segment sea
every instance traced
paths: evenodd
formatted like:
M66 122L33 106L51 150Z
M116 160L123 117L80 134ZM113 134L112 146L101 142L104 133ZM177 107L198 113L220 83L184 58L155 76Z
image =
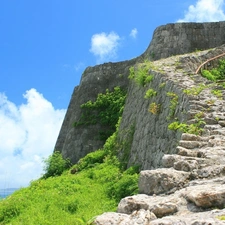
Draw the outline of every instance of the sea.
M0 199L6 198L6 197L10 195L17 190L19 189L17 188L7 188L5 189L0 189Z

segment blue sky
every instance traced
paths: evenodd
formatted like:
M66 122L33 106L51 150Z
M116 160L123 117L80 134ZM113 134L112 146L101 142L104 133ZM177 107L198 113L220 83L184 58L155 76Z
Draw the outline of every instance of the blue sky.
M140 1L134 0L88 0L31 0L7 0L0 2L0 127L0 188L27 186L31 180L39 177L42 172L42 159L52 153L73 89L80 81L81 75L86 67L110 61L114 62L133 58L143 53L149 45L155 28L168 23L181 22L204 22L225 20L225 0L188 0L184 1L176 0L172 1L164 0L144 0Z

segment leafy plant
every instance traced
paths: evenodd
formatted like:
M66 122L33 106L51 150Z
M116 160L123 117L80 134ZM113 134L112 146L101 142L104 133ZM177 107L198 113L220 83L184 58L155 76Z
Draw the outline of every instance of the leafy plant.
M206 87L207 89L207 86L203 84L200 84L200 85L196 87L191 87L193 88L183 90L184 93L188 95L199 95Z
M148 111L152 113L152 114L156 114L160 112L160 105L154 102L150 104L149 109Z
M64 159L59 151L56 151L46 159L44 159L45 166L44 167L45 175L44 173L43 178L47 178L53 176L58 176L62 174L64 170L68 169L71 165L69 160L67 158L66 160Z
M146 92L145 96L143 97L146 99L150 98L157 95L157 92L153 89L148 89Z
M167 92L167 96L170 97L171 101L170 99L170 104L169 108L170 108L168 119L172 119L174 117L177 105L178 105L178 95L173 92Z
M209 80L214 81L221 80L225 79L225 60L219 60L219 64L217 68L214 68L210 70L202 70L202 76L208 79Z
M100 130L99 133L99 138L104 141L111 135L112 135L116 128L115 126L117 123L119 118L122 114L123 110L123 107L125 103L126 96L126 92L124 91L119 87L115 87L113 91L111 92L107 89L105 94L102 93L98 94L96 101L92 102L93 101L89 101L81 105L82 113L81 118L77 121L73 123L75 127L83 125L90 125L97 124L97 123L103 126L107 127L107 129L105 130Z
M188 133L192 134L199 135L202 133L203 129L202 127L206 124L205 123L203 119L202 120L203 113L200 112L195 115L195 118L196 122L192 124L181 123L178 121L173 122L167 127L171 130L180 130L181 132Z
M136 68L132 67L128 70L130 70L130 73L128 77L129 79L133 79L137 84L143 87L144 86L148 83L152 81L154 77L154 76L149 74L149 70L151 66L151 64L147 62L146 62L142 64L139 64Z
M223 95L221 90L212 90L211 93L219 98L221 98Z

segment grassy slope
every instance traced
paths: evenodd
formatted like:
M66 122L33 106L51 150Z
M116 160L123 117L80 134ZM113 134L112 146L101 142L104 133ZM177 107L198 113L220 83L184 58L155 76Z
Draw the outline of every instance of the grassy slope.
M137 185L138 175L136 169L132 167L125 171L121 171L121 167L118 159L114 156L106 154L106 150L100 150L89 154L81 160L80 164L75 165L76 170L81 170L75 174L71 174L69 169L60 176L54 177L50 177L46 179L40 179L32 182L28 188L24 188L17 191L6 199L0 202L0 224L44 225L50 224L65 225L74 224L72 225L88 224L94 216L101 214L108 211L115 211L120 199L128 195L137 193L138 188Z

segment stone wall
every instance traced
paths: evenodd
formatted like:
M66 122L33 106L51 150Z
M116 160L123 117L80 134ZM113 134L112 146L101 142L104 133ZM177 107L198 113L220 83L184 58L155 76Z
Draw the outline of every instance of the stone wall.
M158 27L154 32L152 40L149 46L144 54L144 56L150 59L154 60L180 54L184 54L189 52L193 52L197 50L203 50L213 48L221 45L225 43L225 22L216 22L212 23L181 23L169 24L162 26Z
M164 154L175 153L178 140L180 139L180 133L173 132L167 128L168 126L174 118L178 118L181 121L186 121L187 115L185 112L187 112L189 108L188 99L179 87L179 85L175 85L174 82L164 75L159 72L153 71L149 73L155 77L146 87L141 87L133 81L130 85L121 123L119 135L121 143L126 143L127 140L131 141L129 150L124 147L121 151L122 155L127 155L128 166L135 164L140 165L142 169L147 169L160 167L161 163L161 159ZM178 101L173 118L169 118L172 98L168 96L168 93L172 93L178 97ZM144 97L148 89L152 89L157 92L156 96L150 97L149 99L145 99ZM159 107L159 111L155 113L150 112L149 109L151 103L155 104ZM127 137L129 132L128 132L134 125L134 133L132 138Z
M72 163L76 163L79 159L83 157L88 153L96 150L103 146L103 142L96 138L99 129L101 129L100 125L74 127L73 123L79 119L81 115L80 105L90 100L95 100L98 93L104 93L107 88L111 90L116 86L121 86L122 88L129 89L129 94L124 115L121 129L125 130L129 128L128 124L135 123L135 132L133 137L134 141L131 146L131 151L128 157L128 164L139 163L145 168L150 167L156 167L160 165L160 159L164 153L173 153L176 140L180 138L165 131L167 125L165 117L168 113L169 100L166 96L166 92L173 91L180 95L180 105L183 107L177 114L186 108L186 100L181 93L178 82L176 82L175 78L171 77L164 89L157 89L158 93L155 100L160 103L163 102L162 114L158 115L151 115L148 111L149 101L144 100L144 96L145 89L138 88L133 84L129 85L128 75L130 67L146 58L153 60L170 56L194 51L197 49L205 49L215 47L225 43L225 22L219 22L217 23L193 23L171 24L159 27L155 30L152 41L144 54L134 59L122 62L114 63L107 63L93 67L88 67L84 72L81 79L80 85L75 88L63 123L55 146L55 150L60 151L65 158L70 158ZM154 88L158 88L163 79L161 74L158 71L152 84ZM194 63L190 64L190 60L186 60L190 65L192 68ZM152 138L146 138L149 134ZM182 75L179 79L183 79ZM161 138L158 137L162 134Z
M102 127L99 125L94 125L74 127L73 125L75 121L78 121L81 115L81 110L80 105L90 100L94 101L99 93L105 93L106 89L113 90L114 86L119 86L124 89L128 89L128 81L127 77L129 73L129 68L134 65L137 59L115 63L106 63L98 66L92 67L88 67L84 72L81 79L80 85L75 88L71 98L71 100L60 131L57 142L56 141L55 151L60 151L64 158L69 158L72 163L76 163L79 159L83 157L87 154L93 151L98 149L103 146L104 142L99 139L98 134L99 131Z

